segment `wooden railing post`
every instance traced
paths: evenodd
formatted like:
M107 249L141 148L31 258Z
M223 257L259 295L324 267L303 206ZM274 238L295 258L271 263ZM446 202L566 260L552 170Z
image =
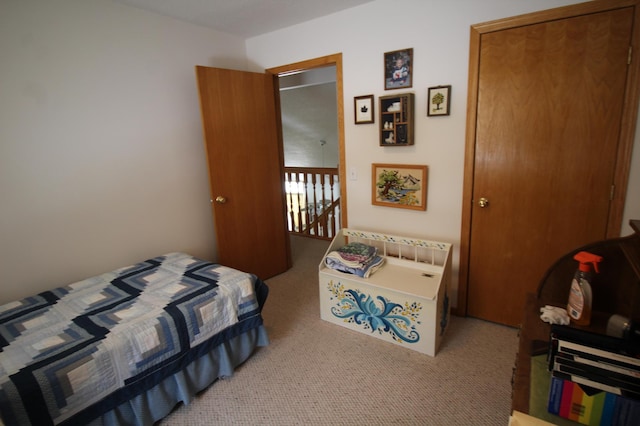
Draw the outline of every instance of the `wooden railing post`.
M287 190L285 194L287 207L288 225L289 229L293 229L296 227L294 211L293 198L293 194L292 187L293 189L292 174L289 172L285 171L285 187Z
M333 189L334 185L334 176L333 174L329 174L329 179L330 195L331 205L335 204L334 203L334 193ZM332 210L332 214L329 217L330 224L330 228L332 231L332 237L336 235L336 231L335 210Z
M303 218L300 207L304 201L306 204L306 199L304 195L303 195L301 200L301 190L300 192L301 187L304 187L304 179L300 179L300 173L294 173L295 177L296 189L297 204L296 208L297 212L297 217L298 219L296 229L298 232L302 229L304 229L304 223ZM300 184L302 181L302 185Z

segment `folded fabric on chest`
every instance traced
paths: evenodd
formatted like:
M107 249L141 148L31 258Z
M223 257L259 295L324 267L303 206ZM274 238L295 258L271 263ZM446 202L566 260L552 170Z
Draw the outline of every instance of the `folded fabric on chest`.
M377 254L377 248L372 246L357 242L352 242L336 250L329 252L325 258L325 262L328 267L343 272L354 274L366 278L380 268L384 262L384 258Z

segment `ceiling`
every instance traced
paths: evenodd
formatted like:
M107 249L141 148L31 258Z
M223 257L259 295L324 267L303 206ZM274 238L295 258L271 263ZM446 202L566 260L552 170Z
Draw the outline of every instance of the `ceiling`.
M373 1L374 0L112 0L112 1L204 26L223 32L246 38L263 34L311 20Z

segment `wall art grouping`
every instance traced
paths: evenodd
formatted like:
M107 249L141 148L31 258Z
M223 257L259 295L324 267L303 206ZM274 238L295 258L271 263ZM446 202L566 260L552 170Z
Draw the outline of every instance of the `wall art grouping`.
M413 65L413 47L384 53L384 90L412 88L414 72ZM401 127L397 130L388 128L396 122L391 122L383 115L390 112L388 104L383 105L383 99L387 99L393 96L380 97L380 116L381 146L400 146L413 144L413 133L407 128ZM427 88L427 111L427 117L446 116L450 115L451 105L450 99L452 85L440 85ZM354 97L354 118L355 124L373 124L375 120L375 98L373 94ZM413 115L410 120L406 120L413 129ZM410 94L397 95L397 97L406 96ZM393 102L399 105L400 99Z
M424 165L411 165L381 164L373 163L372 168L372 204L376 205L425 211L427 199L428 167ZM414 144L415 102L415 94L408 92L380 96L378 104L379 132L379 145L384 147L391 146L409 146ZM413 48L384 52L384 90L406 89L413 87L414 70L413 65ZM440 85L427 88L426 111L427 117L444 116L450 115L451 105L451 85ZM354 124L373 124L375 120L375 94L369 94L354 97Z

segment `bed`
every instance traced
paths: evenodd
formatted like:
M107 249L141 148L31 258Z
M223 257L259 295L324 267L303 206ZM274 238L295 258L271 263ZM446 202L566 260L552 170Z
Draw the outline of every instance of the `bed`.
M231 376L235 368L251 356L257 347L268 345L268 339L261 313L268 294L268 285L253 275L199 259L184 253L171 253L30 297L0 306L0 424L11 425L130 424L149 425L166 416L180 402L188 404L196 394L219 378Z

